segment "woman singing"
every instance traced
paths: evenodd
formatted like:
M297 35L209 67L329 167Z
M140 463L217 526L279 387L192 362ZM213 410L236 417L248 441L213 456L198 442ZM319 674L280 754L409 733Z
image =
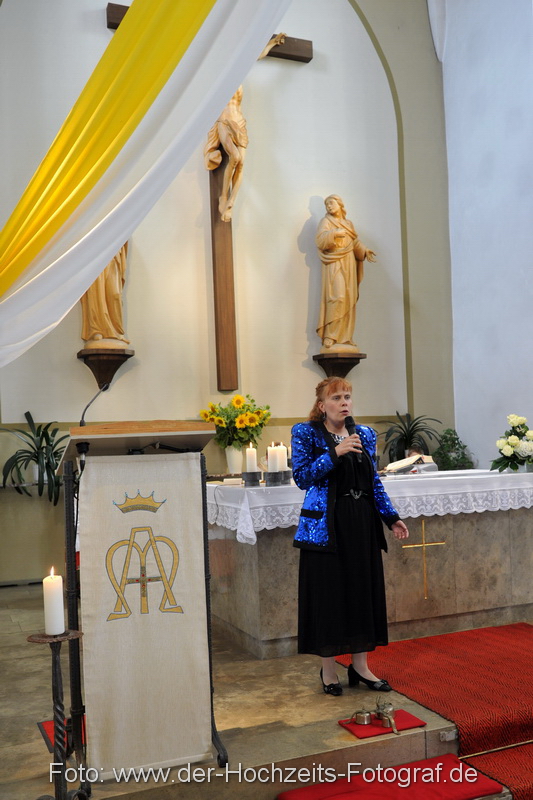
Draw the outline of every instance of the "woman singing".
M343 379L331 376L316 387L316 400L307 422L294 425L292 432L292 463L294 480L306 493L294 542L300 548L298 652L320 655L322 659L321 677L324 692L333 695L343 694L336 674L335 656L352 653L352 663L348 669L349 686L355 686L361 681L376 691L391 691L391 686L371 672L367 663L367 652L388 643L385 592L381 550L387 550L382 520L399 540L409 535L385 491L375 468L376 432L367 426L356 425L356 433L349 434L344 423L352 410L351 385Z

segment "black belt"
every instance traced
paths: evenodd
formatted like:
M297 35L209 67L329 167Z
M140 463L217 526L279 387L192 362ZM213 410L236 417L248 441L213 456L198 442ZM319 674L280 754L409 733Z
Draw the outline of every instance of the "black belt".
M361 497L368 498L370 497L370 494L364 491L356 491L352 488L350 491L341 495L342 496L351 496L356 500L360 499Z

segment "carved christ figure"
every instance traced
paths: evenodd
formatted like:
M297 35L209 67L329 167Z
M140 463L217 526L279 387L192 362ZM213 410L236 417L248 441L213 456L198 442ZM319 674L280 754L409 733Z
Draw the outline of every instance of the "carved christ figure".
M363 277L365 259L374 263L376 254L361 243L351 221L347 219L344 204L338 195L330 195L325 199L326 215L319 224L316 236L316 242L322 263L322 290L320 311L317 332L323 344L320 352L358 352L357 344L353 340L356 317L356 306L359 295L359 285Z
M214 170L222 163L222 149L229 158L224 172L222 192L219 199L219 212L223 221L231 221L232 211L236 196L242 181L243 168L248 139L245 119L242 113L241 104L243 93L243 89L241 85L230 100L209 132L204 152L205 164L207 169ZM266 57L272 48L284 42L286 34L280 33L273 37L268 43L260 55L258 61Z
M85 348L122 348L130 342L125 336L123 321L122 292L125 282L127 247L127 242L108 264L82 297L81 301L83 318L81 338L85 340Z

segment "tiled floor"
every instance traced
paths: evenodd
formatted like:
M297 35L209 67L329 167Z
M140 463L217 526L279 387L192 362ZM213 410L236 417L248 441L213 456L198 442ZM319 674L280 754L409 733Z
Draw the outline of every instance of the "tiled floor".
M229 644L215 633L213 645L214 703L216 723L232 764L253 765L287 762L305 764L327 757L340 764L346 761L347 748L366 747L364 758L373 758L382 763L397 764L438 753L426 752L431 735L438 748L440 730L453 731L453 725L395 692L387 697L395 704L423 718L428 726L398 737L377 737L373 742L377 752L370 757L367 745L344 731L337 723L339 719L348 717L358 708L371 708L375 703L375 693L359 689L347 690L339 698L323 695L318 678L319 662L315 657L301 656L261 661ZM36 723L52 717L50 648L26 642L29 634L44 630L41 585L0 587L0 706L2 723L0 735L0 800L34 800L45 793L53 796L54 790L48 779L50 758ZM95 800L119 796L128 797L143 789L142 800L164 800L177 797L178 786L150 787L143 785L94 785L92 794ZM188 800L236 797L235 789L230 787L212 793L204 786L192 786L186 795ZM251 784L239 786L239 796L244 799L275 798L278 788ZM65 691L65 709L69 709L68 686L68 647L63 647L62 657ZM345 682L345 671L339 666L339 677ZM383 749L391 746L397 748L393 753Z

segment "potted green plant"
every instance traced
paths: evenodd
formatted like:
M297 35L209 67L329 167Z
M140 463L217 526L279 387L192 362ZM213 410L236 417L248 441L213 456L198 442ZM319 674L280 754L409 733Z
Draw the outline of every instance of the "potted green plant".
M438 448L433 452L432 457L437 464L440 470L459 470L474 469L474 464L468 452L466 444L462 442L455 429L448 428L443 431Z
M29 410L24 415L27 421L29 430L0 428L0 430L13 434L24 443L25 447L21 448L8 458L3 467L3 486L6 487L9 479L17 492L31 496L25 477L25 470L32 464L36 465L36 479L38 494L43 495L45 484L47 488L48 499L56 505L59 498L61 479L56 471L65 448L61 443L69 438L68 434L58 436L59 428L51 428L56 423L36 424Z
M430 454L427 439L439 442L440 438L438 433L428 422L441 423L438 419L422 416L413 417L408 413L402 416L396 411L397 420L380 420L380 423L390 425L388 429L379 435L385 437L384 453L388 451L390 463L405 458L409 451L413 448L420 451L424 454Z

